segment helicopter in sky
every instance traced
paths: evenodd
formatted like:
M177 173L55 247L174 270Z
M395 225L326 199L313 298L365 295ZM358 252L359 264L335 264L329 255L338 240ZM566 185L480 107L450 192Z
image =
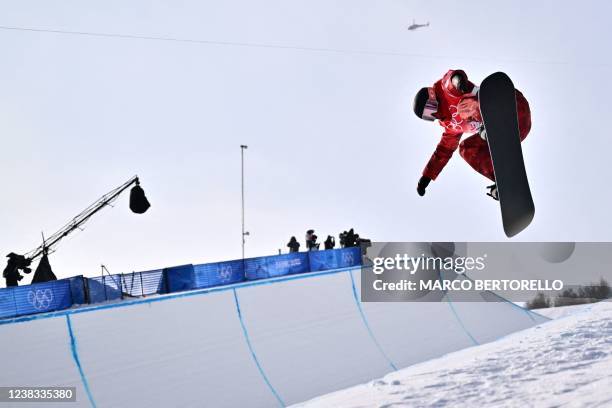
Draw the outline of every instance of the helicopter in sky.
M423 27L427 27L429 26L429 22L428 22L425 24L417 24L413 18L413 22L406 30L413 31L419 28Z

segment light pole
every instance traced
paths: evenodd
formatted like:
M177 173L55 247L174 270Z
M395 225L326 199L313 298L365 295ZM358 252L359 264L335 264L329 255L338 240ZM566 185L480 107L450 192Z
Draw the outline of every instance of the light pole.
M249 231L245 231L245 222L244 207L245 209L244 200L244 151L249 147L246 145L240 145L241 151L241 202L242 224L242 260L245 256L245 237L249 235Z

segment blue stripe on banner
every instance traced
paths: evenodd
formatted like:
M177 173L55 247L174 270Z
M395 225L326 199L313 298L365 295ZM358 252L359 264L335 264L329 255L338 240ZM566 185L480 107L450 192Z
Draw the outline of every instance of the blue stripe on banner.
M352 287L353 296L355 301L362 320L371 338L381 354L386 359L388 363L394 371L398 370L396 366L384 351L379 343L376 338L369 324L362 308L360 300L357 293L355 282L352 271L349 271Z
M92 407L96 408L96 405L91 392L89 386L87 379L82 368L78 354L76 340L73 331L70 316L66 315L67 326L70 338L70 343L72 356L77 367L85 390L87 394L89 400Z
M251 354L254 361L261 375L268 387L275 397L279 403L281 407L285 407L286 405L272 385L266 375L258 359L251 343L249 335L246 327L243 320L239 302L236 290L234 287L233 291L237 312L240 323L246 342Z

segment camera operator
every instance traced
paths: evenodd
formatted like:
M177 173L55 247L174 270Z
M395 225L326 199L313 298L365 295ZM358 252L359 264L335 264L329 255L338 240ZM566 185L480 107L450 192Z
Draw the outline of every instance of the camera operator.
M335 246L335 238L330 235L329 234L327 238L324 242L324 246L325 250L329 250L334 248Z
M339 234L339 239L341 249L342 248L346 247L346 240L347 232L346 230Z
M318 237L314 234L314 230L311 229L307 231L306 236L306 244L308 251L318 250L319 249L319 245L316 241Z
M18 281L22 280L23 276L20 274L20 270L27 274L31 272L31 269L29 268L31 261L25 258L25 256L16 254L11 252L11 253L7 255L9 259L6 267L3 272L3 277L5 278L7 287L18 286Z
M370 239L364 238L359 237L359 235L356 235L357 239L356 240L356 246L360 247L361 249L362 256L365 256L368 248L372 246L372 243Z
M356 246L356 236L352 227L347 233L345 237L345 247L352 247Z

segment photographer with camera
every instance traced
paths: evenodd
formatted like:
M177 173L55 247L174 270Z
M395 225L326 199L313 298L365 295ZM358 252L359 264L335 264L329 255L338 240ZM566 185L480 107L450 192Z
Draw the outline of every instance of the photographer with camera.
M344 236L345 247L352 247L356 246L356 236L352 227L346 234L345 238Z
M327 239L324 242L324 246L325 250L329 250L334 248L335 246L335 239L333 236L329 235L328 235Z
M367 250L367 248L371 247L372 243L370 239L364 238L359 237L359 235L356 235L357 239L356 240L356 246L360 247L361 249L362 256L366 256Z
M18 286L18 281L22 280L23 276L19 273L21 271L27 274L31 273L31 269L29 267L32 261L24 257L26 256L16 254L12 252L6 256L9 258L9 259L3 273L3 277L5 278L6 282L6 287Z
M318 250L320 244L316 242L318 237L314 234L314 230L311 229L307 231L306 236L306 242L307 250L309 251Z
M346 240L347 232L346 230L339 234L339 239L340 247L342 248L346 247Z

